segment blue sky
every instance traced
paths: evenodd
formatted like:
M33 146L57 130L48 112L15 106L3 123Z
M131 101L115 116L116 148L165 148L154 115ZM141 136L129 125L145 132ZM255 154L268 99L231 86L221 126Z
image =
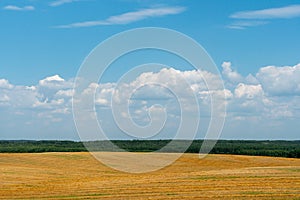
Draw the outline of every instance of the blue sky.
M299 34L300 20L300 1L230 1L226 0L212 1L170 1L126 0L113 1L109 0L55 0L51 1L25 0L1 0L0 5L0 59L0 121L0 130L3 134L3 139L78 139L70 109L70 95L66 94L72 86L73 80L83 60L96 45L113 35L132 28L149 27L160 27L173 29L191 37L204 47L216 63L224 79L225 86L232 96L228 103L229 115L221 137L235 139L300 139L297 129L297 121L299 121L300 70L299 64L300 40ZM105 77L105 82L115 82L130 66L151 60L141 54L116 64L115 69ZM175 58L168 57L171 66L183 71L191 70ZM119 131L109 120L105 129ZM250 124L253 126L253 131L244 127ZM157 52L151 56L160 58ZM152 107L148 101L146 108ZM172 119L169 132L172 132ZM249 73L254 77L250 81ZM109 86L99 85L100 88Z

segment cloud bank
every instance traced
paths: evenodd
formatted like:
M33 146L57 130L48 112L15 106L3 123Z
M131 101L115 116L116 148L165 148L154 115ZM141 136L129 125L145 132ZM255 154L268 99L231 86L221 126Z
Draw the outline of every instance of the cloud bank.
M217 80L217 75L204 71L194 70L182 71L171 68L164 68L157 72L144 72L128 83L122 83L117 87L116 83L94 83L84 90L82 101L84 101L84 94L90 94L96 92L95 99L96 111L100 113L99 120L103 122L108 130L118 130L112 126L113 118L108 117L111 112L111 100L122 104L122 99L126 99L132 92L134 88L138 88L130 98L130 116L125 113L119 113L127 117L132 117L138 124L145 125L150 122L148 112L159 113L166 110L169 120L169 128L176 127L180 119L180 111L176 98L168 89L158 85L145 85L145 82L155 82L170 87L176 87L178 92L182 92L183 96L188 88L184 87L182 76L189 83L191 91L196 95L203 119L210 117L211 94L218 98L218 102L227 104L227 118L228 126L238 126L242 124L254 124L261 129L280 126L290 121L299 120L300 116L300 64L292 66L267 66L260 68L256 74L243 76L233 69L231 62L224 62L222 74L226 89L220 88L218 83L208 91L204 80L212 81ZM4 120L20 118L20 127L35 125L41 130L47 127L52 127L56 124L62 126L72 126L72 110L73 80L65 80L57 74L40 80L37 85L29 86L15 85L4 79L0 79L0 119ZM185 109L193 116L196 105L185 105ZM0 127L2 131L6 129L7 124L3 123ZM253 133L253 139L261 137ZM154 115L160 121L160 114ZM243 138L243 135L234 135L238 138ZM293 135L294 139L299 139L298 135ZM230 132L236 130L231 127ZM163 107L154 106L159 104Z

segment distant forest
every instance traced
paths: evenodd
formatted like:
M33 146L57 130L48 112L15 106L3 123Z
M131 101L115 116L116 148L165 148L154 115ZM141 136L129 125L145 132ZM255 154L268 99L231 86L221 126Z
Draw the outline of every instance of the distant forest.
M243 140L219 140L210 153L215 154L233 154L244 155L267 156L283 157L300 158L300 141L265 141ZM38 141L24 140L8 141L4 140L0 142L0 153L30 153L53 152L83 152L87 151L86 147L93 151L120 151L113 146L107 141L91 141L87 142L65 141ZM149 152L158 150L168 144L172 140L114 140L113 143L120 148L132 152ZM163 149L162 152L179 152L183 151L183 147L186 143L192 141L176 140L173 145ZM185 152L190 153L199 153L203 140L194 140Z

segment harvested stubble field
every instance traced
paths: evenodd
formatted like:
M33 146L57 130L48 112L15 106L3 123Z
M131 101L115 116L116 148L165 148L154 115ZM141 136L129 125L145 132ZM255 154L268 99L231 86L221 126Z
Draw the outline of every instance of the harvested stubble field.
M191 199L195 198L212 199L300 199L300 159L228 155L210 155L200 160L197 154L186 154L170 166L156 172L141 174L132 174L116 171L105 166L93 158L90 154L86 153L45 153L31 154L27 153L17 154L0 154L0 199L7 199Z

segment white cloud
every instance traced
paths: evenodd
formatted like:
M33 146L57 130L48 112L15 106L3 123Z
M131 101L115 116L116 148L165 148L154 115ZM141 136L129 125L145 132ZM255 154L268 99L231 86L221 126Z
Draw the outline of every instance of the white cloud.
M74 93L73 89L68 89L66 90L60 90L57 92L56 92L55 96L62 97L72 97Z
M61 6L61 5L74 2L78 1L80 0L59 0L51 2L50 3L49 5L53 7Z
M21 7L13 5L8 5L2 8L5 10L20 11L31 11L35 10L35 7L33 6L27 6Z
M93 26L110 25L116 25L127 24L145 19L153 17L162 17L162 16L178 14L185 11L185 7L160 7L158 8L154 8L142 9L137 11L129 12L119 15L112 16L104 20L91 21L79 22L66 25L55 26L57 27L55 28L68 28L89 27Z
M70 114L71 113L69 108L58 108L60 109L56 109L51 112L51 113L58 114Z
M261 85L248 85L241 83L239 84L238 84L234 92L234 93L237 98L241 98L245 97L247 99L253 99L257 97L262 97L264 92Z
M37 101L41 96L40 96L36 90L32 90L30 87L22 86L11 86L13 87L5 88L0 88L0 94L4 95L6 98L7 100L8 98L7 104L9 104L9 107L13 109L17 109L21 108L21 109L25 108L30 109L32 106L33 102Z
M225 85L234 93L233 97L227 100L228 110L228 114L233 118L237 117L245 120L249 119L253 116L263 119L275 119L292 118L297 116L300 117L299 101L297 104L298 97L300 94L300 64L293 66L286 66L282 67L272 66L262 67L254 77L251 73L245 77L236 72L231 69L231 63L227 62L223 62L223 74L225 78Z
M280 104L282 105L277 105L272 108L268 114L268 117L271 118L289 118L294 117L294 114L292 110L290 108L289 110L289 105L287 104Z
M9 89L13 88L13 85L10 84L8 80L4 79L0 79L0 88Z
M103 84L93 83L83 91L82 101L87 101L83 96L96 94L94 103L101 109L110 109L112 97L115 102L121 104L126 103L130 98L130 104L133 113L141 113L141 107L145 108L149 108L152 103L158 102L163 105L167 106L171 114L175 116L179 114L176 110L176 97L168 88L174 89L179 98L182 98L182 102L187 102L189 98L187 84L190 86L190 91L196 94L203 113L209 114L208 108L211 102L211 96L214 96L220 104L224 103L229 106L228 113L234 112L236 116L247 114L248 115L255 115L268 116L273 112L278 118L281 112L285 116L294 116L295 108L298 106L297 101L291 100L300 93L300 65L281 67L270 66L261 68L258 73L254 76L250 74L245 77L232 69L230 61L222 63L225 85L231 86L223 90L217 82L217 75L204 71L191 70L189 71L182 71L171 68L165 68L156 73L152 72L145 72L141 74L129 83L120 83L116 89L116 83L107 83ZM0 84L4 92L1 99L9 102L16 107L32 107L36 109L46 109L58 113L68 113L66 112L59 112L66 108L70 109L71 105L71 99L74 92L72 81L67 81L56 75L40 80L38 85L34 86L12 86L7 80L1 79ZM193 113L196 105L187 105L186 109ZM291 96L288 100L276 97L277 94ZM205 82L208 81L213 84L209 91ZM288 112L284 112L285 107L289 108ZM148 115L143 114L143 115L146 119ZM6 91L10 88L11 92Z
M63 99L56 99L50 100L46 99L46 100L42 102L40 101L36 101L33 105L33 107L46 108L52 109L57 106L63 105L65 102L65 100Z
M300 5L290 5L288 6L276 8L271 8L259 10L245 11L237 12L229 16L232 18L239 19L266 19L285 18L289 18L300 17Z
M243 81L243 77L237 72L232 69L231 66L231 62L223 62L222 65L223 70L222 73L227 80L232 83L238 83L242 81Z
M99 84L97 87L95 99L95 103L100 106L106 106L106 107L110 106L110 100L113 93L114 92L115 84L107 83L105 84Z
M256 21L252 20L250 20L245 21L238 21L234 22L231 24L227 26L227 28L234 29L245 29L249 27L260 26L260 25L264 25L270 23L267 21L260 21L254 20Z
M0 94L0 106L7 106L9 101L10 101L10 99L8 95L6 94Z
M150 121L149 112L152 112L154 119L165 120L160 114L165 113L172 123L176 125L181 115L178 99L180 99L184 110L189 113L191 118L196 112L196 104L191 104L189 92L193 92L198 101L202 117L210 118L211 98L213 96L218 105L227 105L227 121L233 121L238 119L240 123L248 123L273 122L279 120L300 119L300 65L279 67L271 66L262 67L255 76L251 75L243 76L232 69L230 62L223 62L223 72L225 85L231 85L224 90L217 81L217 75L204 71L195 70L183 71L170 68L164 68L157 72L144 72L131 81L125 83L121 82L117 87L116 83L92 83L84 91L80 100L88 107L92 103L98 113L103 123L108 124L108 131L113 120L106 114L111 112L111 100L118 101L117 106L129 102L129 111L119 113L126 117L130 117L141 125L147 125ZM18 118L23 118L25 124L34 124L41 129L45 124L51 126L58 123L72 123L72 109L73 81L64 79L57 74L43 79L33 86L12 85L7 79L0 79L0 117L5 120L9 115ZM212 89L208 89L205 81L213 82ZM86 95L93 95L93 102L88 102ZM167 88L172 88L179 97L174 96Z
M55 82L64 82L64 78L63 80L59 75L53 75L55 76L47 77L44 79L39 81L40 85L47 85L48 83Z
M237 12L230 15L229 17L233 19L238 19L238 21L236 21L226 26L227 28L234 29L247 29L245 28L268 24L272 19L288 19L298 17L300 17L300 6L299 4L297 5L292 5L276 8L270 8L258 10L246 11ZM268 20L270 21L265 21Z
M275 67L277 66L269 66L261 68L257 74L256 75L257 78L261 83L265 91L270 95L300 95L300 64L293 66Z
M46 77L46 78L39 81L39 86L42 87L48 88L51 89L56 89L71 88L72 86L72 82L65 81L65 80L58 75L53 75L55 76Z
M246 83L255 85L259 84L259 82L256 77L255 78L252 74L248 74L246 78L245 77L245 81Z

